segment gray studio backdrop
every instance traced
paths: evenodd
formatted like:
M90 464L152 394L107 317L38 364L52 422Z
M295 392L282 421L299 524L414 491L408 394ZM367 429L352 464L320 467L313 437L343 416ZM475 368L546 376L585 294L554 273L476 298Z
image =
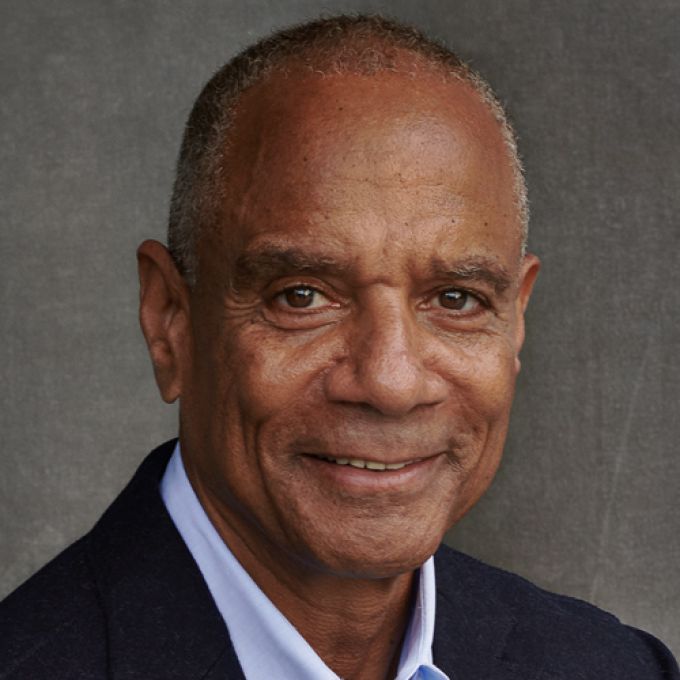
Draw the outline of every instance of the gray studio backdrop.
M658 635L680 655L680 412L680 269L678 265L680 198L680 3L676 0L575 0L560 2L521 0L421 0L417 2L307 2L300 0L218 1L4 0L0 8L2 96L1 341L0 595L9 591L68 543L89 528L152 447L175 434L176 411L158 399L136 318L135 246L145 237L163 238L173 166L185 117L200 86L223 61L254 39L279 26L338 10L385 10L448 41L494 83L516 122L526 163L532 206L531 246L545 264L529 312L529 332L505 463L487 497L450 533L449 542L482 559L517 572L547 588L585 598Z

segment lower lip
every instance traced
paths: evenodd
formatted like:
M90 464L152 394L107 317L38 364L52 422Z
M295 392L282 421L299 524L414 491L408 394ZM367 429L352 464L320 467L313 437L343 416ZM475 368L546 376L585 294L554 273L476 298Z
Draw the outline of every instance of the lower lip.
M312 455L306 454L302 456L303 460L315 474L323 475L325 479L336 485L346 489L364 492L371 492L405 490L411 490L421 484L428 481L440 462L445 456L445 452L419 460L397 470L390 470L376 471L364 468L359 468L349 465L341 465L318 458Z

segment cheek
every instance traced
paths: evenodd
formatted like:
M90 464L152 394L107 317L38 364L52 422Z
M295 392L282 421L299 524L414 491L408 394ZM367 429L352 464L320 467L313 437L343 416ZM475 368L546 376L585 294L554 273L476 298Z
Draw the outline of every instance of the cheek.
M470 446L459 461L464 471L461 477L461 484L456 495L456 502L452 504L451 523L457 521L479 498L491 483L502 456L515 382L515 356L513 346L501 336L489 336L476 339L468 345L458 345L455 351L450 354L450 379L456 390L458 412L471 433Z
M448 345L440 370L445 374L462 409L475 414L481 420L491 422L508 414L514 391L516 373L515 366L515 354L512 344L503 336L477 336L473 338L465 338L454 345Z
M234 377L240 409L255 421L264 421L298 403L312 404L323 396L321 376L325 368L330 365L333 353L331 337L324 337L323 341L311 339L304 334L275 334L273 338L270 332L266 333L254 331L242 334L234 344Z

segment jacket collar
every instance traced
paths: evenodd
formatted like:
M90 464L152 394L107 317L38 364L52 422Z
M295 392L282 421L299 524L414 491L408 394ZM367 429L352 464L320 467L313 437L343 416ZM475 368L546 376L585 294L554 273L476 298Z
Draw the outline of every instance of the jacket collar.
M152 452L142 464L131 481L103 516L88 536L88 551L108 623L110 676L116 680L214 680L226 678L244 679L223 620L216 608L199 570L168 515L157 487L176 442L172 440Z

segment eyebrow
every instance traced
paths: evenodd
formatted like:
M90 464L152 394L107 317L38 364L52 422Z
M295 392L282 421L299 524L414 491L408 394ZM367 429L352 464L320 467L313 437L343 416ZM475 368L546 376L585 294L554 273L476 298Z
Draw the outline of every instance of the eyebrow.
M472 258L453 262L449 262L439 257L433 257L430 262L431 272L437 276L466 281L480 281L485 282L493 287L497 293L501 293L511 286L512 278L506 269L490 258Z
M275 244L270 244L245 252L236 259L232 276L232 284L237 290L255 284L282 276L294 274L332 274L339 277L346 276L353 268L354 260L339 259L328 254L311 252L292 246L283 247ZM452 261L436 256L429 260L429 271L431 275L458 281L471 281L484 282L492 286L497 293L501 293L511 286L512 279L507 270L493 259L482 257L475 257Z
M346 274L351 268L352 262L338 259L327 254L316 253L301 250L295 247L282 247L274 245L268 245L250 252L246 251L237 258L234 267L232 283L237 289L252 283L275 278L286 274L301 273L335 274L340 275Z

